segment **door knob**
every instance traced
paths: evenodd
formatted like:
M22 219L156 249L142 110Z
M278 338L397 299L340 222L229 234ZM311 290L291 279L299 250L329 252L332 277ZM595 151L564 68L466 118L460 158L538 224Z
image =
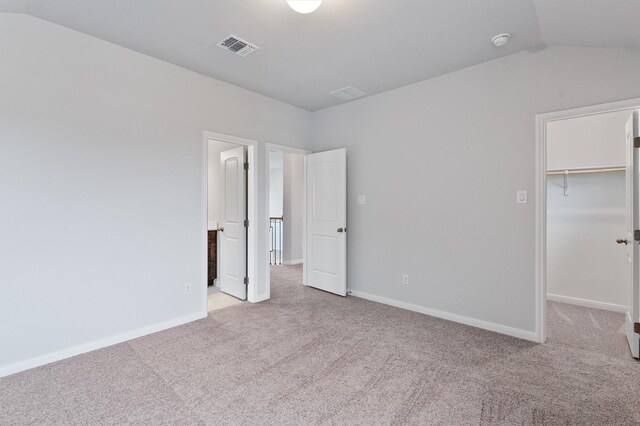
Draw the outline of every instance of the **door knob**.
M224 227L221 227L217 229L219 232L224 232Z
M627 245L628 244L628 240L626 239L622 239L620 238L615 241L619 244L623 244Z
M337 229L338 234L339 233L342 233L346 231L347 230L341 227Z

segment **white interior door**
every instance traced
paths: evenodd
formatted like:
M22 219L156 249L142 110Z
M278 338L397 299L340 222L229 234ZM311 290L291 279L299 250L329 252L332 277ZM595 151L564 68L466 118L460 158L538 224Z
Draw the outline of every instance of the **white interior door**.
M307 285L346 297L346 149L334 150L307 155L307 170L306 213L307 235L306 241L307 249L306 257Z
M634 231L640 229L639 212L640 169L639 164L639 148L634 148L634 139L638 137L638 113L634 112L626 124L626 146L627 150L626 181L627 230L626 238L618 241L625 243L627 248L627 275L629 292L627 317L625 321L625 329L632 354L636 358L640 357L640 335L635 328L640 321L640 291L639 287L640 279L639 266L640 241L635 239Z
M246 177L244 165L246 156L244 147L239 147L227 151L221 152L220 156L223 186L224 190L224 199L221 207L218 234L220 247L218 251L218 260L220 267L220 274L219 278L221 291L243 300L247 298L247 290L245 282L247 255L247 243L245 222L246 216Z

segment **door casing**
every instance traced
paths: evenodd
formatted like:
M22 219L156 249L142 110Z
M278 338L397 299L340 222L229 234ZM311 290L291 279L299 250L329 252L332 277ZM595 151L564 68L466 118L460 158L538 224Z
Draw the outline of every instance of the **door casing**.
M546 126L549 122L567 119L620 111L631 111L640 109L640 98L632 99L571 109L540 114L536 114L536 132L535 136L536 142L536 169L535 242L535 284L536 326L535 335L538 342L545 343L547 338L546 317L546 240L547 227L546 222L547 200L546 190L547 186L547 172L546 150L547 146L546 133Z
M202 287L203 299L202 312L207 316L207 240L208 218L208 143L210 139L244 146L248 148L247 156L249 167L247 178L247 203L249 226L247 234L247 266L249 282L247 289L247 300L253 304L270 298L270 268L269 263L266 259L269 251L269 217L268 212L269 198L268 183L269 174L264 170L268 170L268 150L275 150L303 155L311 153L311 151L272 143L259 143L258 141L215 132L209 131L203 131L203 141L202 206L201 220L202 238ZM262 237L265 244L259 243ZM264 161L260 161L262 156L266 157ZM264 164L266 169L262 170Z

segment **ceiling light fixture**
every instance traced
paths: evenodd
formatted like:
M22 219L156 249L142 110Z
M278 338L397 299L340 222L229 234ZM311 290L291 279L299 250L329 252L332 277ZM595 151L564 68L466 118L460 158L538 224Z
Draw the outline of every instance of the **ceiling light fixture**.
M323 0L287 0L288 5L295 11L302 14L307 14L315 11L321 4Z
M491 39L492 43L497 47L500 47L506 44L509 40L511 36L509 33L503 33L495 36Z

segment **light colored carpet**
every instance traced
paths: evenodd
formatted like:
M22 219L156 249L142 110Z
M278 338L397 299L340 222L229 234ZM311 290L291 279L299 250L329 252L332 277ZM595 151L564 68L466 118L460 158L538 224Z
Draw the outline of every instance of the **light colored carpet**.
M621 315L554 303L549 304L551 334L547 345L536 344L351 297L343 298L300 285L301 268L281 266L272 269L272 300L258 304L243 303L212 312L207 319L0 379L0 424L265 424L432 425L541 424L620 425L640 424L640 364L630 358L620 331Z

